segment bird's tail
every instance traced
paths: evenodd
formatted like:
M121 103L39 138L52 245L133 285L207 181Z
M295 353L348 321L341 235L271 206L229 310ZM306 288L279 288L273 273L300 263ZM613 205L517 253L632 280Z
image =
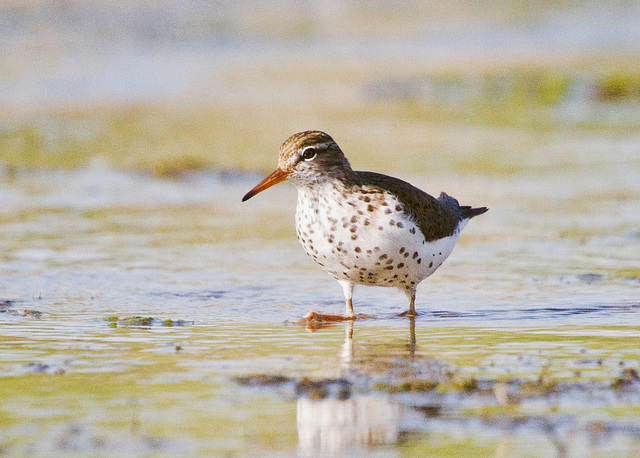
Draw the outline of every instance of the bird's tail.
M488 211L488 207L479 207L473 208L470 206L461 206L460 208L460 212L462 216L463 219L469 219L482 214Z
M460 206L456 199L443 192L440 195L438 200L447 208L448 208L455 214L459 215L460 219L464 220L469 219L482 214L488 211L488 207L481 207L473 208L470 206Z

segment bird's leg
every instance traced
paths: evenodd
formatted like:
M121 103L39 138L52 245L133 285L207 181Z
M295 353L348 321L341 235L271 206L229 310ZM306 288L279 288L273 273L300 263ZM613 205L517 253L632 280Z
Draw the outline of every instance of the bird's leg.
M352 297L353 293L354 285L353 283L344 281L340 283L343 288L345 299L345 310L344 319L352 320L356 318L356 316L353 310Z
M352 299L354 284L347 281L339 281L339 282L343 288L345 299L345 314L341 315L321 314L313 312L310 312L303 318L308 321L338 321L355 320L356 316L353 310Z
M415 287L413 288L403 290L409 299L409 310L398 315L398 316L402 316L413 317L418 316L418 315L415 310L415 301L416 291Z

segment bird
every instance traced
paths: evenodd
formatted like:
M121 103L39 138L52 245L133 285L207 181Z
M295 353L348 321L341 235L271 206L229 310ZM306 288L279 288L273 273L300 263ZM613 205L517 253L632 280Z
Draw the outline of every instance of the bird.
M308 130L291 135L280 147L277 169L243 196L242 203L270 187L286 180L296 186L298 192L295 219L297 237L307 254L342 286L345 300L345 311L343 315L321 314L312 311L306 316L306 320L329 321L355 320L358 316L354 313L352 297L355 285L395 287L405 293L409 301L409 309L398 316L414 317L418 315L415 309L416 289L419 283L434 273L450 255L461 231L470 219L488 211L487 207L460 206L456 199L443 192L436 198L400 179L375 172L354 171L342 150L329 134L316 130Z

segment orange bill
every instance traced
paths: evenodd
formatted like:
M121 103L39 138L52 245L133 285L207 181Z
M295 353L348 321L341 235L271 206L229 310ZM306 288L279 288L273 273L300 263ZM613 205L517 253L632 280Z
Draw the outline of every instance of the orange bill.
M258 184L251 190L242 198L242 202L246 201L255 195L266 189L283 181L287 179L288 173L285 172L278 168Z

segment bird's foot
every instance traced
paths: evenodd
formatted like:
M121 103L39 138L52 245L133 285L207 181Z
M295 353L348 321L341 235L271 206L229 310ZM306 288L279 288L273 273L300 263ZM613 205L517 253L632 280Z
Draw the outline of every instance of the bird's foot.
M357 319L356 315L339 315L325 314L321 314L311 311L301 320L308 323L311 322L330 322L351 321Z
M340 315L322 314L314 312L309 312L306 316L299 321L300 325L307 327L308 330L313 331L326 327L328 327L341 322L349 322L352 324L355 320L370 319L374 319L375 317L363 314L351 315Z
M418 313L414 311L409 310L407 311L406 311L397 315L399 317L408 317L412 318L420 315Z
M299 324L306 327L309 331L313 332L319 329L337 324L337 323L346 321L352 323L356 318L356 316L342 315L320 314L312 311L299 321Z

